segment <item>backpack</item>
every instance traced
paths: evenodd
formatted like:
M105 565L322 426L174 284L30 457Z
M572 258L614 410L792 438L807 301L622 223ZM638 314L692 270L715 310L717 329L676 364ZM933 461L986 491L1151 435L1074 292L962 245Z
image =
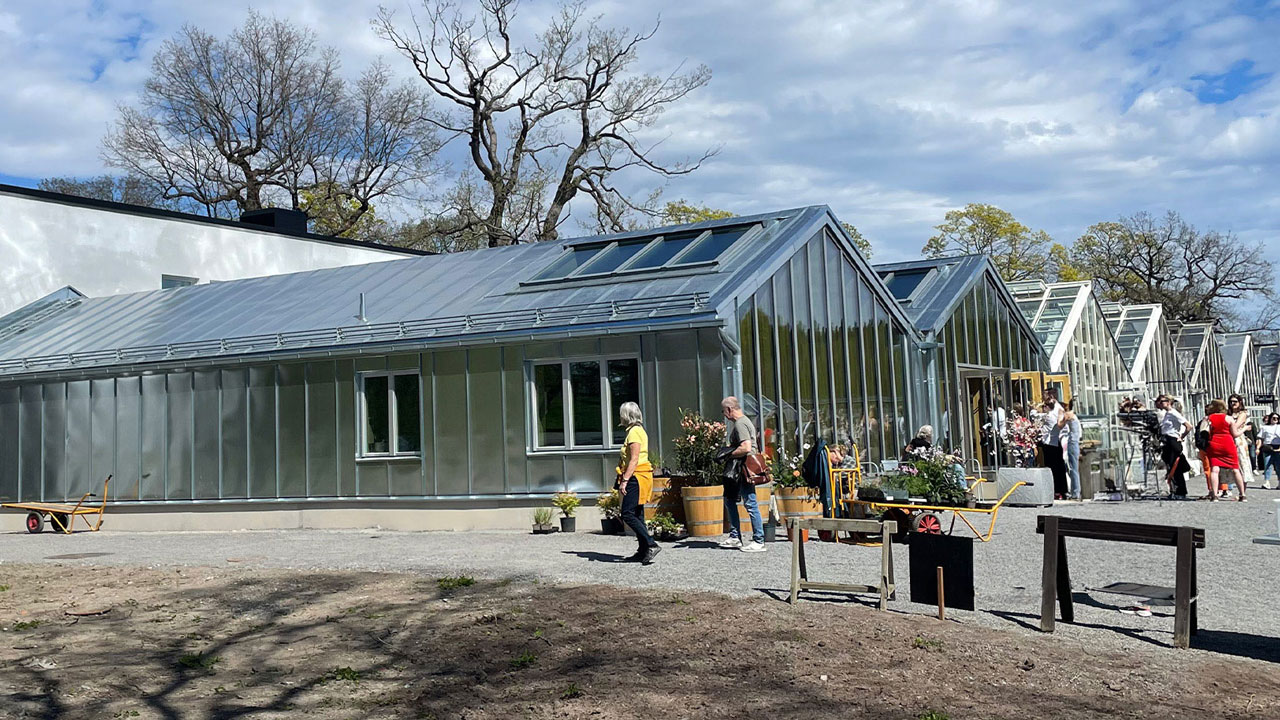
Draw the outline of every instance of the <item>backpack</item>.
M1197 449L1201 451L1205 451L1208 450L1210 443L1210 432L1207 430L1198 430L1195 436L1194 444Z

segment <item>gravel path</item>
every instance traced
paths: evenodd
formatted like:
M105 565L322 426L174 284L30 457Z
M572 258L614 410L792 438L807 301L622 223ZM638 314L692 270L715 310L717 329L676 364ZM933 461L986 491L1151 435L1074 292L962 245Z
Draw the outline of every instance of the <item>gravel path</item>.
M79 533L71 536L0 533L0 585L4 576L3 563L48 563L162 567L170 566L271 567L303 570L338 569L420 573L431 576L464 573L486 577L513 577L565 583L602 583L641 588L718 591L737 596L785 598L789 581L790 545L781 542L756 555L718 549L710 542L697 539L667 546L651 568L614 562L633 550L632 539L583 533L534 536L523 533L411 533L374 530L353 531L298 530L189 533ZM1280 547L1252 544L1252 537L1275 531L1278 491L1252 490L1250 503L1156 502L1067 504L1051 510L1059 515L1205 527L1208 546L1199 553L1200 635L1192 643L1201 649L1280 663L1280 603L1276 602ZM978 612L947 611L957 621L1028 632L1038 629L1042 538L1034 533L1036 516L1044 509L1008 508L1001 511L996 535L989 544L974 543ZM1172 643L1172 608L1152 604L1155 617L1142 618L1117 612L1131 598L1091 592L1077 604L1077 624L1058 626L1057 635L1091 645L1122 648ZM1173 549L1069 539L1072 580L1077 593L1121 580L1173 586ZM814 542L806 546L812 580L868 582L878 575L879 550ZM898 544L893 549L900 593L890 607L897 612L932 614L936 609L908 602L908 549ZM855 601L872 604L872 596L861 596Z

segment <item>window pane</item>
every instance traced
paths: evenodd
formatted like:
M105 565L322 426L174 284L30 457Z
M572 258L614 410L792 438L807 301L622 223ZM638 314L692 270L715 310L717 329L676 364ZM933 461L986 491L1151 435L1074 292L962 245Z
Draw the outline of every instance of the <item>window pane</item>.
M554 365L536 365L534 371L534 387L536 415L536 444L540 447L565 446L564 405L561 365Z
M667 262L699 236L701 232L678 234L665 237L639 257L630 269L659 267Z
M390 453L389 432L388 381L386 376L364 377L365 413L365 454Z
M421 449L421 425L419 395L419 375L395 375L394 386L396 406L396 453L418 453Z
M888 288L895 298L902 300L908 298L926 277L931 270L913 270L911 271L899 271L892 273L890 280L887 284Z
M610 389L610 416L613 427L612 432L613 444L620 446L625 438L625 428L617 427L618 421L617 409L625 402L640 402L638 371L638 363L635 359L609 360L607 366L607 377Z
M686 255L680 259L680 264L703 262L713 260L717 258L726 251L739 239L749 231L752 226L727 228L714 232L696 246Z
M645 248L652 238L646 238L639 241L619 244L612 248L601 252L583 269L581 274L604 273L613 271L617 269L628 260Z
M575 446L599 446L603 444L600 374L600 367L597 361L570 363L570 379L573 415L573 436Z
M565 277L587 262L601 250L601 245L590 246L573 248L533 279L538 280Z

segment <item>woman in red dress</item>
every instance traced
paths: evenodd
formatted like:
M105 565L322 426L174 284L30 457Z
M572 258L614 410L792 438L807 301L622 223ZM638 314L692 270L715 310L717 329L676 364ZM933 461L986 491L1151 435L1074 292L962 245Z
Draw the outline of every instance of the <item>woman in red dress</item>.
M1244 432L1226 413L1226 404L1220 400L1212 400L1205 409L1209 425L1210 438L1206 453L1210 467L1206 475L1209 491L1209 500L1217 500L1216 491L1219 485L1219 469L1230 469L1234 474L1237 487L1239 492L1238 501L1245 501L1245 485L1239 467L1236 440Z

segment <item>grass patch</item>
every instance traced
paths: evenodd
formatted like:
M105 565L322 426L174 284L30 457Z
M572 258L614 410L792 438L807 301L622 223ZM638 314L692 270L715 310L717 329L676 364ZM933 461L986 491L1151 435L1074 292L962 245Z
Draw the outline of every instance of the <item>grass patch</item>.
M583 690L575 683L571 682L565 690L559 695L562 700L574 699L583 696Z
M925 638L921 636L916 636L912 641L912 647L916 649L921 649L929 651L941 650L944 645L943 641L939 640ZM945 720L943 719L930 719L933 720Z
M450 576L442 577L437 579L437 584L440 590L445 591L450 591L474 585L475 581L473 577L462 575L457 576Z
M214 656L199 653L197 654L185 654L179 658L178 662L182 667L193 670L200 670L212 673L217 664L221 662L221 658Z
M536 660L536 655L530 651L526 650L509 662L512 668L517 670L527 668L533 665Z
M0 592L5 592L9 590L10 586L6 584L2 585L0 585Z
M359 683L361 676L360 672L350 667L341 667L333 669L330 673L330 677L335 680L342 681L346 681L354 683Z
M940 711L930 710L919 715L917 720L950 720L950 716L946 713Z
M33 630L39 627L43 622L39 620L33 620L29 621L19 621L14 623L12 627L13 631L20 631Z

